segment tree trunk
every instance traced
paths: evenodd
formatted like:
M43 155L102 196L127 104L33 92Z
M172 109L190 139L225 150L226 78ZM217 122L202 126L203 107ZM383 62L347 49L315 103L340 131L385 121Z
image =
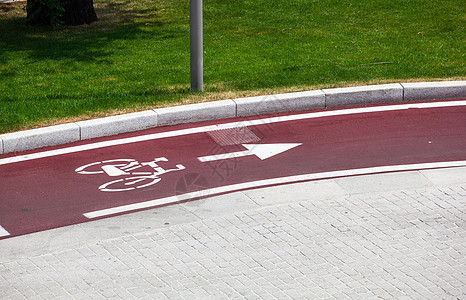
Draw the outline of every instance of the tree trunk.
M97 16L94 10L93 4L93 0L68 0L65 6L64 20L66 25L81 25L85 23L88 24L98 20Z
M89 24L98 20L98 19L93 6L93 0L27 0L27 23L30 25L53 25L53 26L61 24L72 25L76 25Z

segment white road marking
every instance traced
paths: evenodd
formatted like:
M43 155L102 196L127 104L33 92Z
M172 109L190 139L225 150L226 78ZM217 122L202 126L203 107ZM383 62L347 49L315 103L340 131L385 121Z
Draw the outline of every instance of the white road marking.
M0 165L8 164L25 161L60 155L96 149L145 141L193 134L213 131L221 129L227 129L239 127L254 126L280 122L317 118L355 114L413 109L439 108L444 107L466 106L466 100L464 101L450 101L394 105L336 110L283 116L253 120L206 126L171 131L160 133L144 135L89 144L58 149L0 159Z
M131 174L124 171L123 171L112 165L103 165L101 168L107 175L112 177L115 176L129 175Z
M5 230L1 225L0 227L0 237L2 237L9 236L10 234L9 232Z
M378 173L421 170L430 169L454 167L461 167L466 166L466 161L455 161L451 162L445 162L427 163L374 167L337 171L315 173L283 177L242 183L219 187L158 199L152 200L126 205L85 213L84 216L90 219L143 209L177 202L187 200L198 197L200 193L206 195L212 195L237 191L252 188L257 188L267 186L305 181L359 175L366 175Z
M255 155L262 160L269 158L291 149L297 146L302 145L302 143L278 143L274 144L241 144L249 150L222 154L206 156L202 157L198 157L198 160L202 162L207 162L226 159Z

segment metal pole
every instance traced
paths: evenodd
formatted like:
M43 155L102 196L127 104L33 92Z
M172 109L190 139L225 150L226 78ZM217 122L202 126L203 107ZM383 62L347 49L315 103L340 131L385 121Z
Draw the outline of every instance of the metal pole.
M203 40L202 17L202 0L190 0L190 57L191 79L191 90L194 92L203 90Z

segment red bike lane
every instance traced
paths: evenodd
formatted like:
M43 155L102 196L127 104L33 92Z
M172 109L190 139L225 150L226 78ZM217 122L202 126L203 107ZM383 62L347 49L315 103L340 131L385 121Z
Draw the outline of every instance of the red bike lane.
M13 155L0 156L0 227L5 233L0 238L5 238L88 221L92 219L167 204L190 200L209 195L231 190L250 188L257 182L266 185L280 184L279 178L374 167L445 162L466 161L466 102L455 100L451 106L391 109L385 110L339 110L319 112L294 113L233 119L157 128L139 132ZM92 213L117 207L129 207L124 209L92 216ZM58 151L56 155L46 154L51 151ZM110 144L101 147L107 140ZM156 199L166 199L160 203Z

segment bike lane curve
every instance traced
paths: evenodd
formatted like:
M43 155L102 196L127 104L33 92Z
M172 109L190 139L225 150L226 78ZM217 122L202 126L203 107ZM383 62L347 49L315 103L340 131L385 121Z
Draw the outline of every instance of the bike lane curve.
M308 180L424 168L434 168L466 165L466 101L449 101L437 103L394 105L268 115L157 128L139 132L24 153L0 156L0 239L78 223L137 210L201 198L209 195L225 193L236 190Z

